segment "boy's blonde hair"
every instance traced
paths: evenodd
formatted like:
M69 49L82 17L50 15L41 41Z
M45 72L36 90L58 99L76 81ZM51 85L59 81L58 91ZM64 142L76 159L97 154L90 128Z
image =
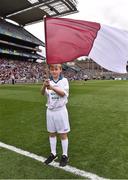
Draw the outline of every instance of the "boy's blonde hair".
M62 69L62 65L60 64L50 64L49 67L49 69L52 68L60 67L58 68Z

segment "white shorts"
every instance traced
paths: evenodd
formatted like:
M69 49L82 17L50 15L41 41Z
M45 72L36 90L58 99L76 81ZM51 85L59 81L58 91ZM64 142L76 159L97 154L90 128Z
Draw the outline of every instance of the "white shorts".
M53 110L47 109L47 114L46 112L47 118L47 128L48 132L53 133L55 132L60 133L66 133L70 131L70 127L69 122L68 114L66 106L62 107L62 108L57 110Z

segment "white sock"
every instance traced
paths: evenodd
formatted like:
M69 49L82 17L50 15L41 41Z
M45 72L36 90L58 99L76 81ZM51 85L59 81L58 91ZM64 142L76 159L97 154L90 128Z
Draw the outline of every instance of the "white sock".
M51 150L51 152L55 157L56 153L56 148L57 140L56 136L54 137L49 137L50 146Z
M62 147L63 155L68 156L68 137L67 139L61 140Z

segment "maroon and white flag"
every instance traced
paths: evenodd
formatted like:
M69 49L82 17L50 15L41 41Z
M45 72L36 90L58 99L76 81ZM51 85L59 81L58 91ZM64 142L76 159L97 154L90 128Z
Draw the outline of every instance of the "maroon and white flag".
M104 25L99 24L99 23L80 20L77 20L65 18L45 18L45 31L46 55L47 63L50 64L63 63L67 62L72 61L81 56L87 56L94 60L97 63L103 67L111 71L122 73L126 73L126 66L128 59L128 32L112 27Z

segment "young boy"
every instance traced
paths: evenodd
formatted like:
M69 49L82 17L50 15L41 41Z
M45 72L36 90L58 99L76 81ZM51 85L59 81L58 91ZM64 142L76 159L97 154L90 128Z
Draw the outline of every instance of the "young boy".
M69 88L68 80L61 75L62 69L62 68L61 64L51 64L49 67L51 78L50 76L50 80L45 80L42 88L41 91L42 94L47 96L47 105L46 103L47 109L46 115L47 123L47 129L49 133L49 139L51 151L51 153L50 155L45 162L45 164L49 164L50 163L57 158L56 150L57 138L57 133L60 135L62 148L62 155L60 161L60 166L66 166L66 165L68 161L68 138L67 134L70 130L69 120L68 118L68 114L66 106L67 102L68 102Z

